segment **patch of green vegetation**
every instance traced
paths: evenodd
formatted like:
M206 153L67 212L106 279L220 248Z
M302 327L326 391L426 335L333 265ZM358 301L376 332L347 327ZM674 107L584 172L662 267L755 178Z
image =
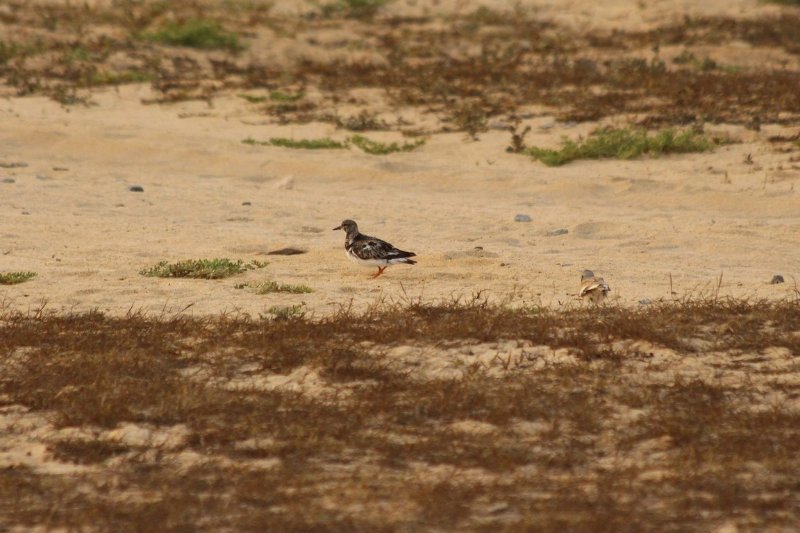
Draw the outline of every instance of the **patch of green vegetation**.
M271 138L267 141L260 141L250 138L243 139L242 143L252 145L268 145L296 149L346 149L348 145L347 141L341 142L329 138L311 139L305 139L297 140L286 138L277 137Z
M0 41L0 65L6 64L10 59L19 58L32 55L43 52L46 48L44 40L40 37L35 40L28 42Z
M283 293L302 294L314 292L311 288L305 285L296 285L279 283L271 280L259 283L247 283L237 284L234 288L241 289L250 287L255 289L256 294Z
M355 135L350 138L350 142L361 149L365 152L374 155L384 155L395 152L406 152L411 151L425 144L425 139L418 139L412 143L404 143L401 145L395 142L388 144L374 141L360 135Z
M246 271L265 267L268 263L255 260L245 264L242 260L232 261L226 258L212 259L186 260L170 264L166 261L162 261L152 267L139 271L141 275L150 277L179 278L218 279L229 277Z
M208 50L215 49L226 49L232 51L238 51L244 48L236 34L224 30L217 21L197 18L179 22L172 22L165 25L155 32L144 34L144 38L151 41L174 46L181 46Z
M273 316L277 320L286 320L292 318L300 318L304 316L303 308L305 304L297 304L289 306L273 306L268 309L267 313Z
M719 70L729 73L735 73L741 71L741 68L733 65L722 65L707 56L700 60L692 53L686 50L685 50L671 61L675 64L691 66L701 71L705 72Z
M327 17L336 16L342 16L352 18L363 18L368 19L373 17L381 7L391 2L393 0L335 0L335 1L322 5L321 8L323 16Z
M335 123L338 127L353 131L384 130L389 129L389 125L384 120L378 119L375 115L365 111L361 111L358 115L345 118L335 117Z
M371 140L361 135L355 135L344 141L337 141L329 138L311 139L302 139L298 140L286 138L271 138L267 141L260 141L249 137L241 141L243 144L267 146L276 146L295 149L347 149L351 143L367 153L374 155L384 155L395 152L406 152L411 151L425 144L425 139L419 139L411 143L383 143Z
M81 45L76 45L68 50L67 54L67 58L72 61L88 61L91 59L91 55L88 49Z
M270 138L269 143L274 146L297 149L344 149L348 146L347 142L341 142L328 138L295 140L287 138Z
M37 275L35 272L25 271L26 272L20 271L18 272L0 273L0 285L12 285L22 283L29 280L33 278Z
M299 100L304 97L305 93L301 92L295 94L287 93L280 91L272 91L269 96L270 100L276 101L287 102L294 102Z
M672 128L664 129L651 136L643 130L605 128L592 133L589 137L575 141L564 138L560 149L556 150L537 147L527 147L524 152L549 166L560 166L578 159L598 159L602 158L631 159L644 154L654 157L671 153L685 153L710 151L716 146L727 142L722 140L710 138L702 133L690 129L680 132Z
M0 41L0 65L7 63L11 59L16 56L20 53L20 46L16 43L12 42Z
M257 96L245 94L240 94L237 96L245 100L250 103L262 103L266 101L267 97L263 96Z

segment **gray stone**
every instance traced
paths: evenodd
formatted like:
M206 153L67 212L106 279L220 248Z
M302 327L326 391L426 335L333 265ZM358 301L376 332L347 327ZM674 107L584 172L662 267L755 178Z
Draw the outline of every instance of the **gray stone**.
M253 204L249 201L242 202L241 206L250 206Z
M642 305L651 305L653 301L648 298L645 298L640 300L639 299L639 304Z
M5 178L1 181L4 183L6 183L10 184L15 183L15 180L13 178L7 177L9 178Z
M517 222L530 222L532 221L531 217L525 214L517 214L514 219Z
M129 187L129 191L132 192L144 192L144 190L142 186L138 185L134 185Z
M775 274L770 282L772 284L777 284L784 283L785 281L782 275L778 274Z
M568 229L563 228L559 228L561 229L549 230L547 231L546 235L549 237L557 236L567 234L569 233Z

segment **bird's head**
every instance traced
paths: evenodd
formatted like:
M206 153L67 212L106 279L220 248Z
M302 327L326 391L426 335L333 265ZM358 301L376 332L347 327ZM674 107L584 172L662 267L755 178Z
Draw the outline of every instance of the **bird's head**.
M358 227L355 221L348 219L343 221L339 226L332 230L343 230L349 235L358 232Z

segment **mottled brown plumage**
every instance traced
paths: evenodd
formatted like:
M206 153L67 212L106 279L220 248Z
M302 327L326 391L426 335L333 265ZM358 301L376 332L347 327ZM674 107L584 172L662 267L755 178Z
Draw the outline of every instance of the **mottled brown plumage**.
M356 223L351 220L345 220L333 230L343 229L346 233L345 249L349 258L359 264L366 266L374 266L379 269L373 277L380 276L389 265L401 263L416 265L416 261L409 258L416 256L416 253L400 250L387 242L377 238L361 234Z

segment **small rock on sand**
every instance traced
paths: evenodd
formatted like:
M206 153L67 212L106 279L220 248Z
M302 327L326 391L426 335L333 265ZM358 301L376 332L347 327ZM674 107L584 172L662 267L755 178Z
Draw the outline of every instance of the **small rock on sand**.
M531 222L532 220L530 216L526 214L518 214L514 217L515 222Z
M778 274L777 274L775 275L774 275L770 282L772 284L780 284L785 282L785 281L782 275Z
M132 192L144 192L144 190L142 186L138 185L134 185L129 187L129 191Z
M549 237L557 236L567 234L569 233L568 229L563 228L559 228L561 229L549 230L547 231L546 235Z

